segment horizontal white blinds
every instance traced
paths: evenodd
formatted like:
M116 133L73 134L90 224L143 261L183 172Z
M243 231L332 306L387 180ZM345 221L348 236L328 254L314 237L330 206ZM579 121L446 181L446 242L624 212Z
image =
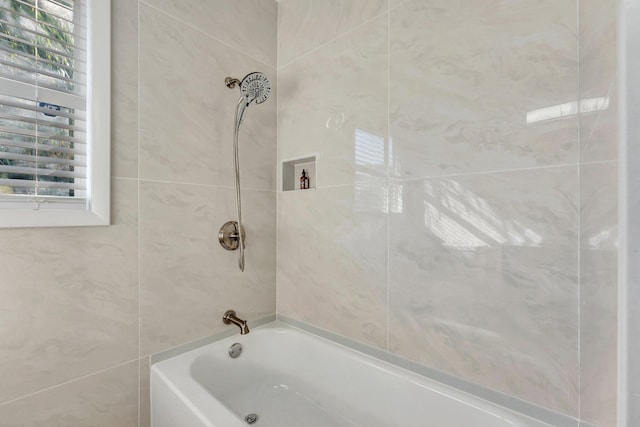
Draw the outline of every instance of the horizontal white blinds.
M61 205L75 206L87 202L87 125L86 121L87 99L87 55L86 0L0 0L0 208L25 203L55 202Z

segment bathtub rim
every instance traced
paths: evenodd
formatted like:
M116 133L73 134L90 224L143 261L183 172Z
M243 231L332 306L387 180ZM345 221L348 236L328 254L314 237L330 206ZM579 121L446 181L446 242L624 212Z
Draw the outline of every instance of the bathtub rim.
M545 423L557 427L593 427L588 424L580 422L578 419L537 405L496 390L473 383L447 373L431 368L381 349L376 348L317 327L304 322L281 315L272 314L268 316L248 322L251 329L286 327L314 336L319 339L355 352L415 375L420 376L468 395L472 398L481 399L491 404L539 422ZM159 352L150 356L150 370L155 364L227 338L238 335L238 331L234 327L222 332Z

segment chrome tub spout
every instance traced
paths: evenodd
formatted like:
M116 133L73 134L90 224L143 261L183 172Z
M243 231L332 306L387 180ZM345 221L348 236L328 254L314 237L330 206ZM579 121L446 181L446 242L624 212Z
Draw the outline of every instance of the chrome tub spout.
M233 310L229 310L223 315L223 320L224 324L234 324L240 328L240 334L243 335L248 334L250 331L247 325L247 321L241 319L236 316L236 312Z

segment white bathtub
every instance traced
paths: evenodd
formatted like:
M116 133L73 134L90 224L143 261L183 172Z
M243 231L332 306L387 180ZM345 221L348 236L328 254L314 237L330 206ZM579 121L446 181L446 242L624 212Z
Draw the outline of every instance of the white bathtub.
M389 364L318 337L280 323L273 323L251 331L248 335L227 338L153 365L151 375L152 403L152 427L247 427L244 416L257 413L259 419L252 425L259 427L335 427L351 426L378 427L413 426L456 427L550 426ZM233 359L228 354L229 347L236 342L241 343L244 349L240 357Z

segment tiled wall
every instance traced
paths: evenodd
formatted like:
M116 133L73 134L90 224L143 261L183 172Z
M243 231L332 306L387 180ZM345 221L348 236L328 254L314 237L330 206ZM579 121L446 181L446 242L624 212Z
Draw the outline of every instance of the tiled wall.
M424 1L412 0L281 0L278 12L272 0L144 0L113 0L113 226L106 228L25 230L0 230L0 236L13 244L0 250L0 307L3 313L0 325L0 419L4 426L148 426L148 355L219 331L222 311L233 306L250 320L275 312L276 238L278 243L278 312L463 378L604 427L615 421L616 214L615 1L540 0ZM224 251L216 241L217 227L234 216L231 164L231 125L237 93L222 86L223 79L259 69L274 79L278 73L278 151L276 157L276 99L250 109L242 130L241 151L243 194L248 242L246 273L236 272L235 254ZM276 192L277 160L301 157L318 153L316 191ZM605 111L528 123L539 109L596 97L610 98Z
M616 186L615 1L564 0L400 1L361 1L281 0L279 7L278 72L278 155L280 160L318 154L316 190L278 193L278 312L479 384L603 427L615 421L616 323ZM562 118L548 119L569 102L576 110L579 98L609 98L608 108L588 114L564 113Z
M138 426L140 405L140 426L148 425L148 355L220 331L223 311L235 307L244 318L255 319L275 312L276 138L276 98L248 110L241 137L242 184L247 234L247 270L242 274L237 271L236 253L227 252L217 243L217 230L224 222L235 218L232 172L232 136L234 107L239 94L224 87L225 76L242 76L257 69L276 79L276 3L269 0L202 1L198 0L112 0L113 119L112 200L112 226L101 228L0 230L0 239L11 243L0 248L0 318L0 426L70 426L121 427Z
M619 100L617 92L617 11L616 2L611 0L580 0L579 6L580 38L580 98L586 103L595 98L604 98L609 106L601 112L585 113L580 116L581 149L580 184L581 229L580 238L580 355L581 372L580 379L580 413L581 419L594 425L605 427L616 425L617 365L618 233L618 106Z

